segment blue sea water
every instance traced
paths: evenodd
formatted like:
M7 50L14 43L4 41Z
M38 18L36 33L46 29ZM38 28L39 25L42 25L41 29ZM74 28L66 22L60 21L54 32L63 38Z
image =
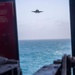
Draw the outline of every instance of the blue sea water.
M20 40L19 43L19 49L20 59L20 63L23 73L23 75L32 75L39 69L45 65L48 65L52 63L54 61L52 60L58 59L62 59L60 58L64 55L62 54L71 54L71 41L68 39L63 39L61 40Z

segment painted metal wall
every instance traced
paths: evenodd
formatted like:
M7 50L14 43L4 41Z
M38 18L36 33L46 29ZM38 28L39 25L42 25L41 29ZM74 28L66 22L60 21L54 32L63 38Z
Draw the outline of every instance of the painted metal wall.
M18 45L17 29L16 16L15 4L15 0L0 0L0 56L6 57L10 59L14 59L19 60Z
M71 35L72 47L72 56L75 56L75 0L69 0L70 4L70 15L71 27ZM75 75L75 67L73 70L73 75Z

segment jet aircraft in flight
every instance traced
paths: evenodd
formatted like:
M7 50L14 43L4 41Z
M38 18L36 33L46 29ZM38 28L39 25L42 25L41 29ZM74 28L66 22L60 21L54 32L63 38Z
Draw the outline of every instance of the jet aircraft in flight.
M39 11L37 8L35 11L31 11L35 13L40 13L44 11Z

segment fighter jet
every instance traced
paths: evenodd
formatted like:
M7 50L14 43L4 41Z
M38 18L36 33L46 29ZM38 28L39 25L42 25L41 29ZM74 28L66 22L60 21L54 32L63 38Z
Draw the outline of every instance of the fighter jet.
M44 11L39 11L37 8L35 11L31 11L35 13L40 13Z

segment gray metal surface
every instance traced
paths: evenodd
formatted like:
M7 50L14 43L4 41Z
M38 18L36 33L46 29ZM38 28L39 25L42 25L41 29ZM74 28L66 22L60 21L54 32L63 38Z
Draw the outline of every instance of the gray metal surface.
M59 64L50 64L52 65L45 66L43 67L35 73L32 75L55 75L56 74L58 69L61 65Z

